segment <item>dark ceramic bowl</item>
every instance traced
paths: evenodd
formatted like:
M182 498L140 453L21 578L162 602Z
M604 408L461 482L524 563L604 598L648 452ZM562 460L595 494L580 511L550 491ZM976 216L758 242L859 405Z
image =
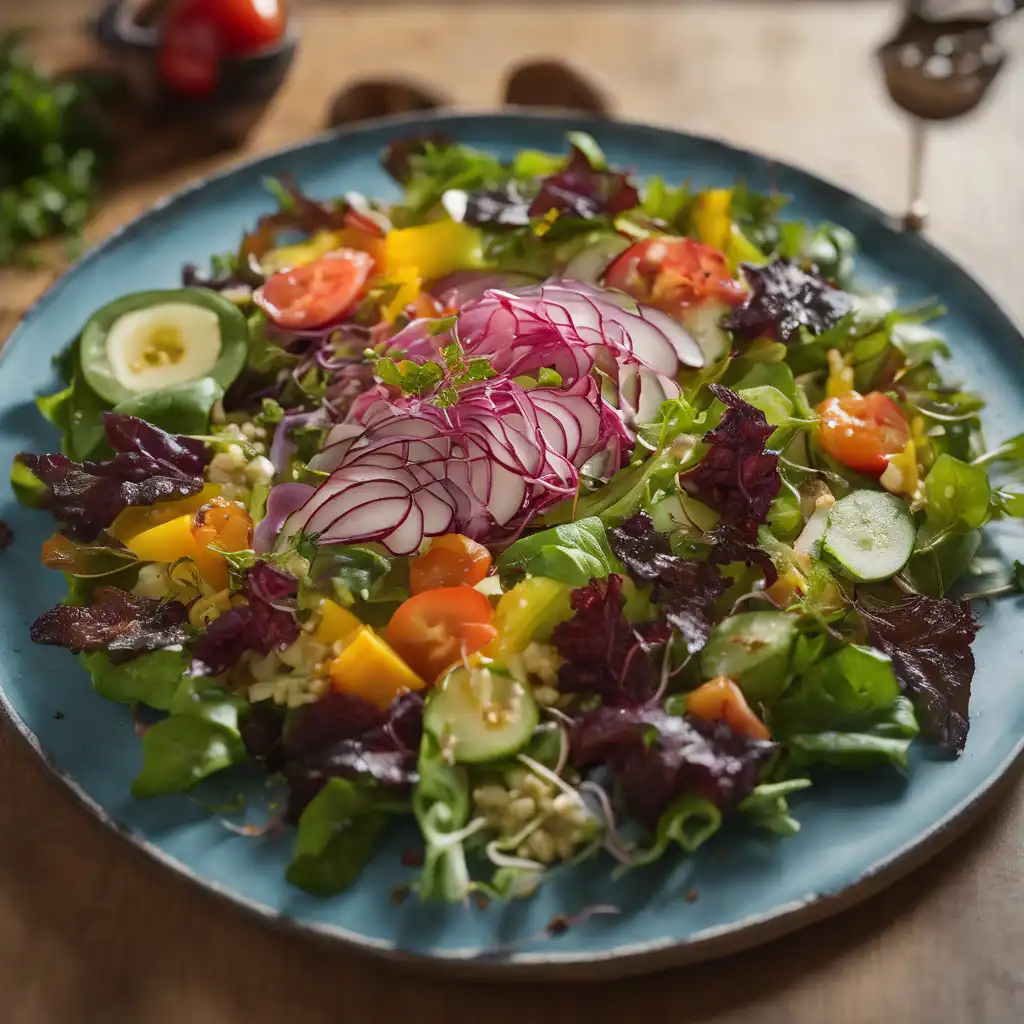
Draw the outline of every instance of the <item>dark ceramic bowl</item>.
M94 23L99 43L120 58L134 98L144 107L162 116L172 116L200 120L207 127L235 140L242 140L260 118L285 79L295 56L299 35L294 20L289 20L283 39L269 46L241 57L226 57L220 63L220 82L211 96L200 99L185 98L175 94L162 79L156 62L160 44L159 26L141 26L133 21L128 6L122 2L109 2Z

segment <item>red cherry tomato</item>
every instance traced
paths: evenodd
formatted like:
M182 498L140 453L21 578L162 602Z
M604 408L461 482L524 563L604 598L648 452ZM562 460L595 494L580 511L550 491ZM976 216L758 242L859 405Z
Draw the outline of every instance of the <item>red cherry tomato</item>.
M607 286L625 291L640 301L671 313L706 300L719 301L734 305L740 303L746 295L744 287L732 277L725 254L713 247L686 237L654 237L634 244L617 258L606 271L604 281Z
M256 302L277 325L288 329L315 328L342 318L355 306L374 267L374 260L367 252L342 247L302 266L284 270L271 276L254 296Z
M199 99L211 95L219 82L219 64L223 50L218 29L210 17L210 13L199 0L186 0L172 7L164 23L161 48L158 57L158 68L162 77L174 92L186 97Z
M284 33L286 18L283 5L279 0L203 0L218 27L222 44L226 53L236 55L250 53L268 46L278 41Z
M463 657L481 649L498 635L492 624L493 612L486 597L467 584L425 591L404 601L393 615L386 631L387 642L427 683L432 683L444 672Z
M906 417L894 401L882 392L875 391L865 395L852 391L845 395L827 399L818 406L819 420L818 434L819 444L824 452L842 464L856 471L875 476L882 475L888 464L888 457L904 450L910 438L910 431Z
M472 586L485 578L491 563L491 557L487 548L475 541L460 534L438 536L432 541L428 550L410 562L410 589L412 594L418 594L429 590L466 584Z

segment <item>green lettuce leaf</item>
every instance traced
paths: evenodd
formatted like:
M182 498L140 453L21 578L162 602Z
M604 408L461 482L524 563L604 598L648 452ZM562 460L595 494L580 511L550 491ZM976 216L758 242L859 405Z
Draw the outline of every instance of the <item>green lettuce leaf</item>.
M320 896L328 896L345 890L355 881L370 858L389 815L376 805L372 790L341 778L330 778L301 814L293 858L287 870L287 879L292 884Z
M589 517L525 537L514 543L499 556L496 564L503 586L506 590L523 574L546 577L576 587L586 586L591 580L605 578L611 573L621 571L621 565L611 550L602 521L597 517Z
M103 650L79 655L91 675L94 689L107 700L124 703L142 703L158 710L170 710L189 663L189 657L184 650L165 649L145 653L121 664L112 663L109 654Z

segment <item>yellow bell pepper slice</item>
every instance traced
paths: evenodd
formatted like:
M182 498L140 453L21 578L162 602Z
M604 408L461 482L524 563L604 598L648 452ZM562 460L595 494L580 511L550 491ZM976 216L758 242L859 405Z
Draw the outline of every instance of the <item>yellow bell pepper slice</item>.
M336 602L331 600L324 600L320 607L321 617L313 636L318 643L329 646L337 642L344 641L363 625L359 619L347 609Z
M382 286L397 285L397 291L389 303L381 307L381 313L384 320L389 323L393 323L402 312L406 306L414 302L420 294L422 281L418 268L413 266L395 268L382 282Z
M341 652L329 663L328 672L334 689L357 696L382 709L387 708L393 700L403 692L424 689L426 684L399 656L388 644L369 627L361 625Z
M483 266L481 246L481 232L476 228L450 220L441 220L414 227L391 230L386 237L387 265L391 274L400 268L417 268L420 276L427 280L438 278L461 269L477 269Z
M126 545L141 561L171 564L183 559L191 559L199 575L217 591L225 589L228 584L228 566L222 555L206 547L200 547L192 531L193 513L186 513L142 532L126 541Z
M522 652L531 642L548 640L556 626L572 617L570 599L571 587L546 577L538 576L523 580L501 596L495 609L493 623L498 635L482 652L485 656L500 660Z
M198 494L184 498L143 507L130 507L123 510L108 529L111 536L127 545L136 536L179 517L186 513L190 515L209 502L220 493L221 487L217 484L206 484Z
M260 266L263 272L268 275L278 272L283 269L302 266L342 246L341 232L321 231L305 241L293 245L277 247L266 252L260 260Z
M723 251L729 242L732 226L730 211L732 196L732 189L712 189L699 194L696 200L693 218L699 241Z

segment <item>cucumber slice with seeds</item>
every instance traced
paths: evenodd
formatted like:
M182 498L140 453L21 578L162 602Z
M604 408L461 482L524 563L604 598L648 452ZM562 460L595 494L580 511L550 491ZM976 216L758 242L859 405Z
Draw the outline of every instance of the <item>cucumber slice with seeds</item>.
M457 762L469 764L483 763L509 757L527 745L538 723L539 713L529 685L517 679L502 666L490 665L471 668L459 667L452 670L428 698L424 714L424 728L436 736L444 749L448 749Z
M844 576L858 582L874 582L889 579L901 571L912 556L916 538L916 528L907 505L900 498L882 491L857 490L836 502L831 508L821 550L823 559Z

